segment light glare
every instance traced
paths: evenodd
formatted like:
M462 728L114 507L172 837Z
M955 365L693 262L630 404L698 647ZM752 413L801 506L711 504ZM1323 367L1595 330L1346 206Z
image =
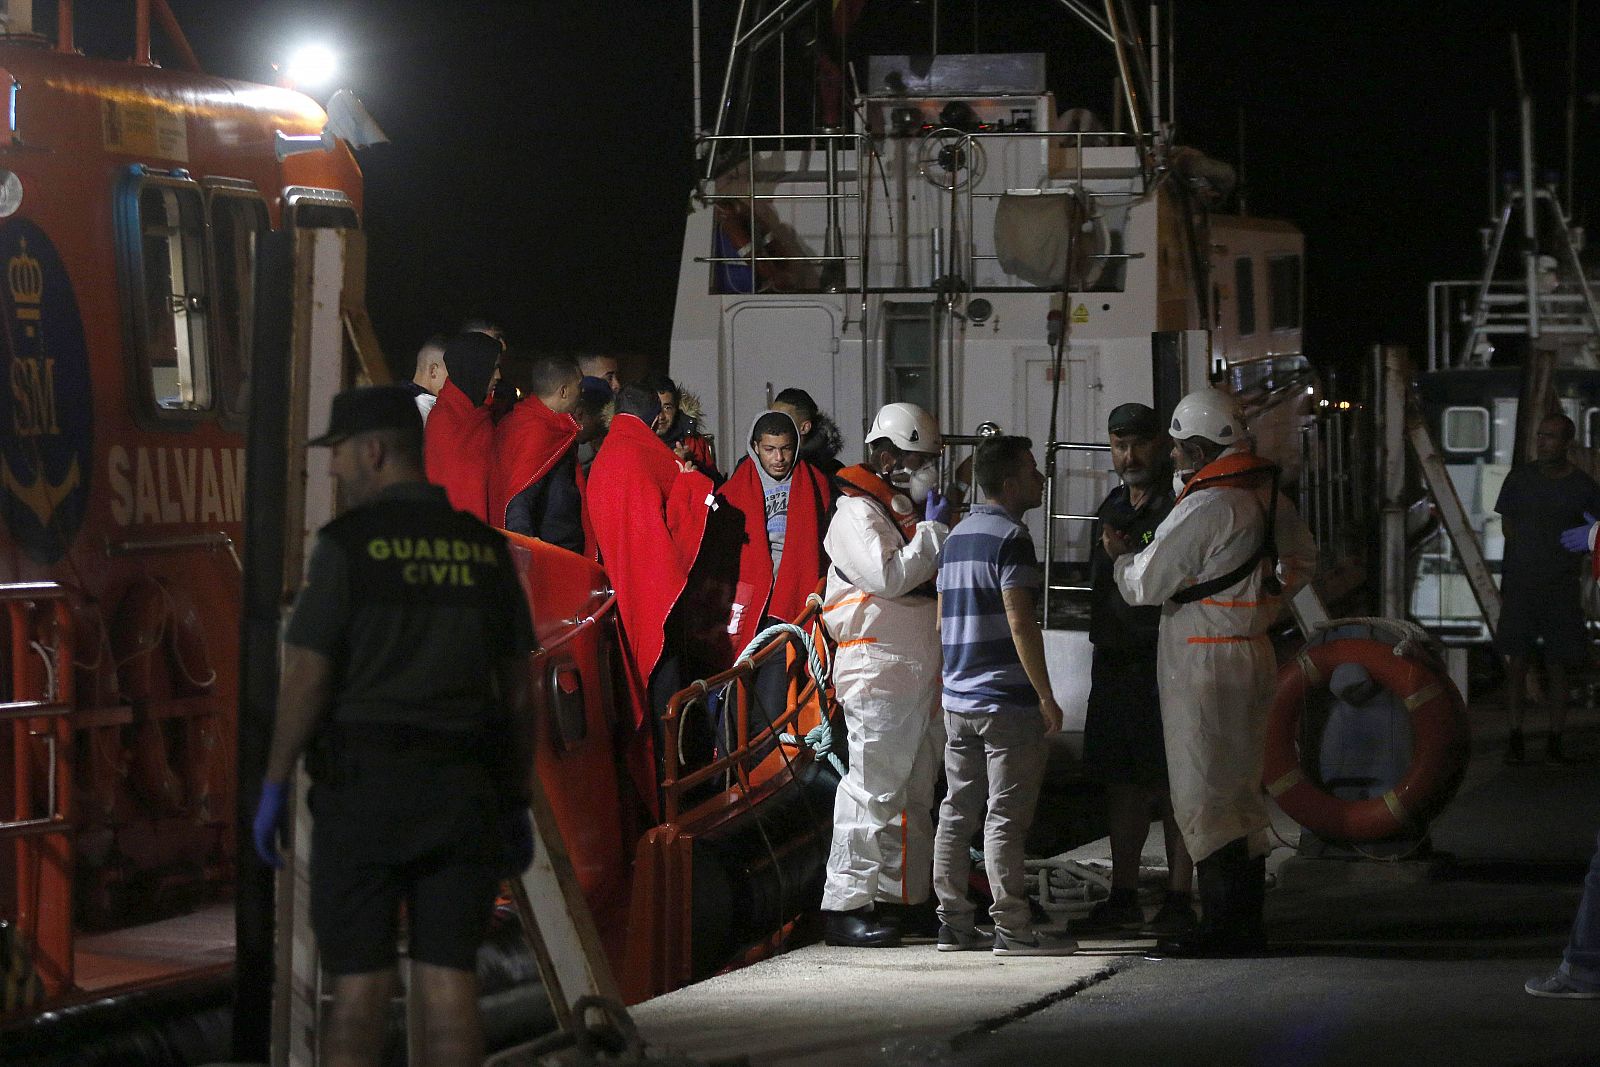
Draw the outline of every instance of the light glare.
M325 86L332 81L337 71L337 57L331 49L321 44L309 44L296 49L290 56L286 70L287 79L292 86L299 89L313 89Z

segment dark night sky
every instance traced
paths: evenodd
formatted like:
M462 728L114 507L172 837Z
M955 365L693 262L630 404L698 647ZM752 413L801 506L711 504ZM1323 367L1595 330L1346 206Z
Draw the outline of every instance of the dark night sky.
M395 143L362 154L372 258L369 305L387 351L408 355L422 336L481 308L527 345L603 346L662 354L668 340L684 211L691 180L689 0L543 0L464 3L346 0L337 5L280 0L170 0L203 62L215 74L270 81L269 63L302 40L326 39L346 54L344 83L357 90ZM1179 139L1237 163L1239 108L1244 108L1246 180L1252 211L1296 220L1308 236L1308 349L1325 360L1348 360L1379 339L1423 344L1426 281L1475 274L1487 200L1487 111L1499 109L1502 169L1515 165L1509 31L1519 29L1540 116L1539 169L1561 167L1569 0L1307 3L1184 0L1179 6ZM943 51L969 51L975 26L983 50L1049 50L1060 106L1084 102L1104 112L1103 49L1068 26L1053 0L941 0ZM1583 98L1600 90L1600 13L1580 10L1577 196L1579 221L1600 216L1600 109ZM863 43L911 28L925 41L929 2L878 0L861 28ZM79 1L79 42L90 48L128 19L131 3ZM702 0L708 24L726 16L735 0ZM1076 85L1094 86L1085 102L1065 98Z

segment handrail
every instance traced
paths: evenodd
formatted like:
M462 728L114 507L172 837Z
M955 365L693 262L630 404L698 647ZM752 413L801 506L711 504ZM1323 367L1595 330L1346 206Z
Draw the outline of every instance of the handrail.
M665 770L662 785L665 821L672 822L679 818L683 794L723 774L734 774L742 791L749 792L750 761L755 751L785 733L793 733L801 709L814 695L821 696L817 681L802 661L797 667L806 680L791 705L769 720L767 725L752 738L749 734L749 688L759 667L797 643L793 634L785 634L722 672L692 683L672 696L661 719L665 750L662 754ZM736 685L736 740L723 755L684 775L678 753L683 712L713 691L731 684ZM823 582L808 598L805 608L793 622L803 630L813 626L821 619Z
M1066 521L1091 522L1097 519L1095 515L1057 512L1055 507L1056 493L1057 457L1060 452L1110 453L1110 444L1091 442L1052 441L1046 444L1046 462L1044 508L1044 543L1042 611L1047 626L1051 616L1052 592L1089 592L1089 586L1059 584L1052 579L1056 565L1056 523Z
M546 643L536 650L536 654L547 654L576 639L584 630L600 621L614 606L617 598L613 590L589 615L572 620L571 628L561 634L554 640Z

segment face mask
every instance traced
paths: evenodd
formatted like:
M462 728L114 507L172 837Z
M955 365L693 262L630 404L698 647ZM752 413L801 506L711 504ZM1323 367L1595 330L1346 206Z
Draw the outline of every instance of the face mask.
M1175 494L1182 492L1187 482L1193 475L1194 471L1174 471L1172 478L1172 486Z
M936 463L929 462L914 471L905 472L906 480L903 489L916 505L922 506L929 495L938 486L938 469Z

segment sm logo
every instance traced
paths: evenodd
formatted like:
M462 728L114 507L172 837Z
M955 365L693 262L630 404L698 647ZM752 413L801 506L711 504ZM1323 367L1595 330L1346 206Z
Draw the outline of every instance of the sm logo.
M43 230L27 219L15 218L0 227L0 333L5 345L0 351L0 491L0 511L13 539L31 559L44 564L59 561L81 526L86 515L92 458L90 373L82 325L68 275L55 248Z

